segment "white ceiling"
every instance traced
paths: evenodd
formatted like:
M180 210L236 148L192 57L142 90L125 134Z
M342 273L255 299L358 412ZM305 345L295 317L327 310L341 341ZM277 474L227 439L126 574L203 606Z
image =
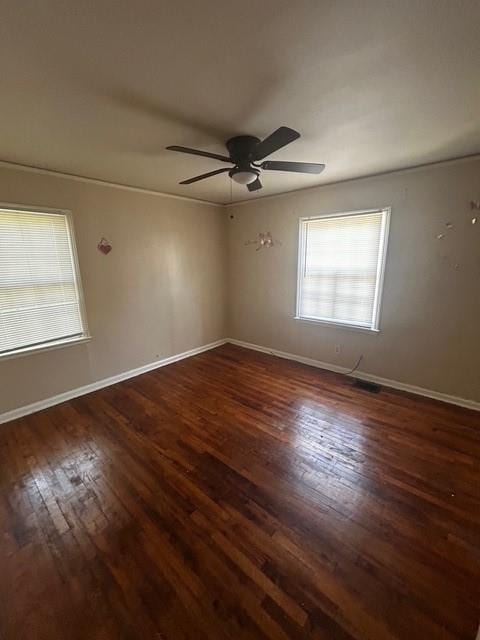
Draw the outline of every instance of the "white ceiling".
M223 166L217 161L165 151L165 145L186 145L224 154L224 140L233 135L246 133L264 137L282 124L297 129L303 137L271 158L327 163L322 176L264 172L264 190L250 195L245 187L233 184L233 201L238 201L419 164L480 152L480 2L476 0L231 0L45 0L39 2L3 0L0 27L0 159L218 202L230 202L230 179L224 174L188 187L176 184L181 180Z

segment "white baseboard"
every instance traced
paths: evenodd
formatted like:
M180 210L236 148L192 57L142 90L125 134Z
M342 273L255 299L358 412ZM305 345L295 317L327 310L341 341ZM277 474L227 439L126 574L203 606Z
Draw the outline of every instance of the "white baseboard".
M176 355L171 356L113 376L106 378L100 380L30 404L11 410L0 415L0 424L5 423L41 410L69 400L92 392L153 370L217 347L226 343L226 340L222 339L187 351Z
M365 372L359 371L355 371L352 377L372 382L388 387L456 405L470 409L480 411L480 402L475 401L454 396L393 380L384 378ZM348 375L348 368L336 365L278 350L230 338L225 341L246 348L277 356L283 358L296 361L311 366L331 371Z

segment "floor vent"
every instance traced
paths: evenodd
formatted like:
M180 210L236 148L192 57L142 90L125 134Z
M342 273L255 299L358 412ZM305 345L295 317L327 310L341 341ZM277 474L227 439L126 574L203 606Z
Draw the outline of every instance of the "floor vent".
M381 390L381 386L377 384L370 382L356 379L353 386L362 390L367 391L371 393L379 393Z

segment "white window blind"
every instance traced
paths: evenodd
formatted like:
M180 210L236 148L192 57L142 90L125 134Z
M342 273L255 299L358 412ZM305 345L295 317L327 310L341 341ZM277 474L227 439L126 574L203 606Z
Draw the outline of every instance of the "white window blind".
M24 349L47 346L59 341L84 337L86 327L83 322L79 286L70 221L67 214L38 212L0 208L0 356Z
M346 214L300 220L299 269L297 299L297 317L376 330L378 326L378 319L388 227L389 209Z

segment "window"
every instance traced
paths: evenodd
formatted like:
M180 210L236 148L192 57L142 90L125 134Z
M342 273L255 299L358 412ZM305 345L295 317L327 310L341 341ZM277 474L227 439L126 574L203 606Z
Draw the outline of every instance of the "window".
M83 317L81 291L70 217L67 213L0 208L0 356L8 355L73 342L86 338L86 325Z
M378 331L379 310L386 250L390 209L382 209L300 219L300 233L297 301L297 318L356 327Z

